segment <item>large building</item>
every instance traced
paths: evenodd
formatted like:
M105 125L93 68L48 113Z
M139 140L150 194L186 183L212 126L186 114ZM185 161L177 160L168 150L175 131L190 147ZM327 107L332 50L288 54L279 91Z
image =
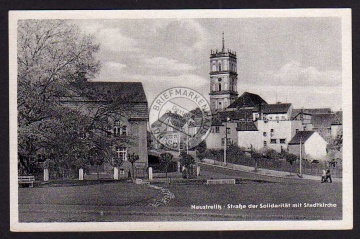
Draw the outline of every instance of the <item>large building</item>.
M222 46L222 51L215 50L215 51L211 50L210 59L210 106L213 113L224 110L232 103L236 100L238 94L237 91L237 82L238 78L237 69L237 63L236 52L232 52L230 49L225 50L224 36L223 35Z
M60 97L60 102L64 105L71 107L75 107L87 116L97 118L98 125L81 137L91 137L98 141L109 142L108 147L103 151L109 151L113 158L101 166L101 172L111 177L115 161L122 162L119 166L119 177L128 177L131 172L132 165L129 162L129 156L134 154L139 156L139 160L136 161L136 169L139 171L137 176L143 175L148 165L147 138L148 104L142 83L138 82L92 82L88 81L84 83L85 91L96 92L95 97L81 96L72 95ZM88 175L93 170L89 167Z

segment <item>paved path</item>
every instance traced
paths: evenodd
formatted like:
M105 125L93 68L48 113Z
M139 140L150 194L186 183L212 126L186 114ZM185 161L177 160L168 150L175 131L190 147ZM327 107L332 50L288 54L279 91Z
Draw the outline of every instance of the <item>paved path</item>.
M199 164L211 166L221 168L227 169L244 172L271 177L285 178L303 179L319 181L322 180L320 176L307 175L303 174L301 178L296 174L282 171L278 171L260 168L255 172L253 167L228 163L225 167L225 165L214 164L220 162L214 162L214 160L209 159L205 159L201 162L199 162ZM333 182L342 182L342 178L332 178Z

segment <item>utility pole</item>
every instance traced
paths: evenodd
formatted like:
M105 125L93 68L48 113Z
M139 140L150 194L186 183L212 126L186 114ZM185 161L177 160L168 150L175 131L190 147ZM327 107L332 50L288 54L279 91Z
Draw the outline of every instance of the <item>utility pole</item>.
M298 176L302 177L302 135L300 138L300 175Z
M228 164L227 163L226 159L227 161L227 123L230 119L228 116L225 123L225 135L224 150L224 165Z
M180 140L181 138L180 131L178 131L178 142L179 154L180 157L181 153Z

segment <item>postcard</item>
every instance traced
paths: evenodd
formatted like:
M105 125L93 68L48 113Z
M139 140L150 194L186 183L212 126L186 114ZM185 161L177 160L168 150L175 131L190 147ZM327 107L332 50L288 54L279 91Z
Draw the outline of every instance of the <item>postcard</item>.
M10 219L12 231L135 231L240 230L320 230L347 229L353 228L352 103L351 9L300 9L244 10L156 10L62 11L9 11L10 129Z

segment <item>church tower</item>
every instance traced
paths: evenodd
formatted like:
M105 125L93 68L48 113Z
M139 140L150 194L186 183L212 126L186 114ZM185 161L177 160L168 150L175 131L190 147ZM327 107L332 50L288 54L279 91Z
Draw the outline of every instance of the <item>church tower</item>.
M210 59L210 103L212 112L215 113L220 111L224 111L231 103L235 101L238 95L237 90L237 63L236 52L229 50L230 49L225 50L225 45L224 34L223 32L222 41L222 51L214 50L216 51L211 50Z

